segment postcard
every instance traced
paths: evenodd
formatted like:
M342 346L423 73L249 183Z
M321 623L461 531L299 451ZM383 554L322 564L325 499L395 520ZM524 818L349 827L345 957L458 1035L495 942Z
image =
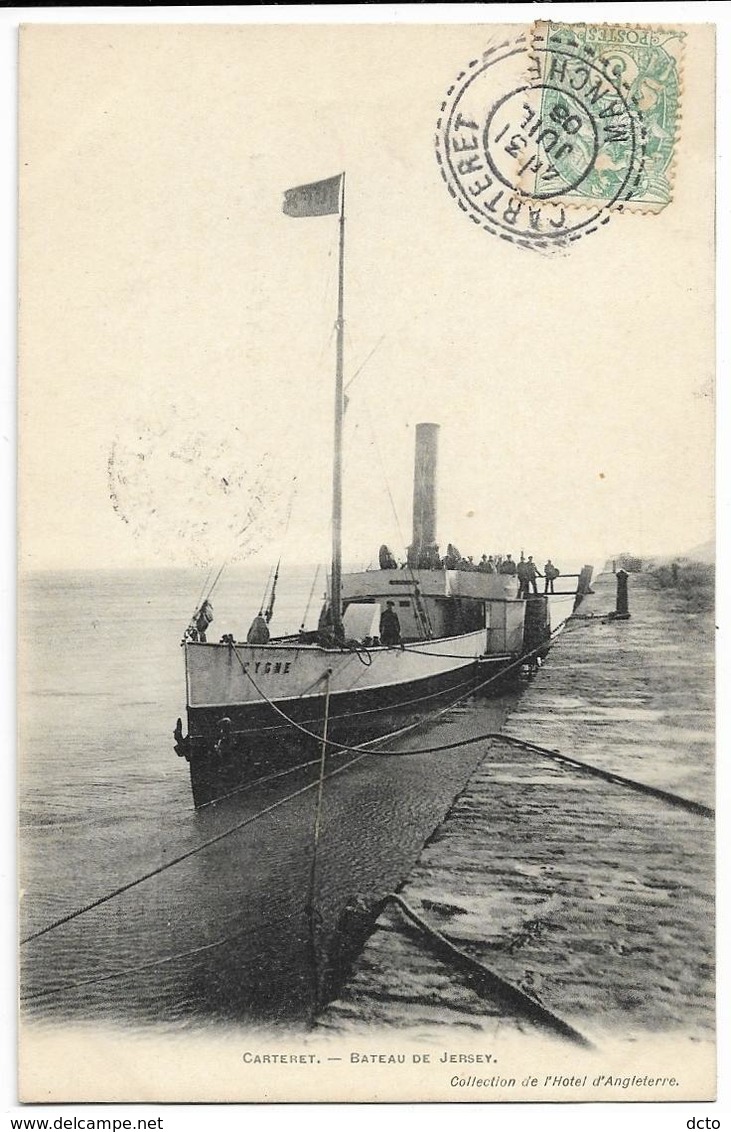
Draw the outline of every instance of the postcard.
M716 1097L714 909L714 285L715 33L711 23L640 22L621 21L415 22L28 23L19 30L20 933L20 1102L710 1102Z

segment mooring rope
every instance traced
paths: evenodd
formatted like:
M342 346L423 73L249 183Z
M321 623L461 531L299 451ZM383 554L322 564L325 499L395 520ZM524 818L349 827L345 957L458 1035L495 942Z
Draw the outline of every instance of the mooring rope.
M508 665L501 668L499 672L483 681L476 683L472 678L464 683L469 685L469 690L441 708L413 723L356 746L339 743L333 740L327 740L328 746L339 750L350 751L359 751L372 744L399 736L418 727L424 726L448 712L464 700L505 676L512 669L523 666L531 656L543 650L547 644L543 642ZM249 679L257 693L268 706L291 727L311 739L320 741L321 736L305 727L286 714L259 686L247 668L234 643L232 647L241 667L243 674ZM426 699L447 694L445 691L418 699ZM350 714L345 714L338 719L350 718ZM397 704L393 707L402 706Z
M24 945L71 921L174 866L217 843L297 797L316 787L317 780L272 803L256 813L249 816L228 829L170 860L79 908L21 939L20 946ZM344 765L328 773L327 778L336 776L372 752L366 751Z
M496 732L488 732L471 738L437 746L409 751L372 751L368 748L405 734L428 724L454 708L471 694L489 685L545 646L541 644L495 675L476 685L471 683L471 693L464 693L437 711L417 721L356 746L338 743L308 730L289 717L263 693L249 673L245 673L261 696L290 726L328 747L343 753L353 753L357 757L327 774L327 778L334 777L369 755L399 756L437 753L482 741L500 739L531 749L562 762L571 763L570 757L525 741ZM316 786L318 782L313 782L275 802L214 837L124 884L21 939L20 947L71 921L204 850ZM713 809L672 794L593 767L574 759L577 768L630 786L707 817L715 817ZM232 791L211 802L222 800L251 787L305 768L320 760L312 760ZM563 628L563 622L554 632L553 637ZM243 666L240 656L233 645L239 663Z
M202 851L273 810L316 786L315 782L309 784L267 807L220 834L126 883L21 939L20 947L73 920ZM418 721L357 746L336 743L302 727L290 718L262 693L249 673L244 669L244 665L234 644L233 649L242 668L259 692L283 719L310 738L314 738L328 747L336 747L339 751L356 754L356 758L330 772L326 778L334 777L373 752L366 748L406 733L428 722L430 718L435 718L464 699L465 695L439 711Z
M562 754L552 749L540 747L534 743L498 732L486 732L476 736L433 747L419 748L407 751L396 751L380 750L372 753L384 757L432 754L488 740L502 739L509 743L528 749L606 780L658 798L674 805L709 818L715 817L715 810L694 801L639 781L628 778ZM425 725L452 708L465 696L442 709L414 723L357 746L352 746L329 740L323 741L340 751L357 752L369 746L403 734ZM259 694L277 713L289 720L291 726L311 737L319 740L320 736L304 728L285 714L258 686L249 672L245 671Z
M466 680L458 682L449 689L430 693L422 696L413 697L407 700L401 700L391 707L399 709L436 699L443 699L447 692L453 692L461 688L475 689L479 690L483 685L475 685L475 678L473 674ZM265 732L272 732L281 731L291 726L290 717L285 714L283 723L273 724L262 727L243 728L233 732L236 736L259 735ZM390 708L380 705L377 707L331 715L331 721L342 721L375 714L382 714ZM317 717L303 720L300 726L310 723L317 724ZM310 687L314 687L318 681L314 681ZM428 720L431 716L425 716L424 720ZM315 737L314 731L309 737ZM506 670L502 668L501 673Z
M485 992L527 1015L534 1024L556 1033L585 1048L594 1048L592 1043L576 1029L532 996L514 984L508 981L458 947L425 920L399 894L391 893L385 900L395 903L406 917L424 933L432 947L439 956L448 960L469 976L471 986L484 997Z
M209 943L190 948L183 951L120 969L116 971L103 973L78 981L26 992L20 995L21 1002L30 1001L110 981L127 977L213 950L246 936L256 936L259 929L249 926L238 931ZM289 923L290 916L285 916L267 926L270 928Z
M556 750L543 747L529 741L505 734L493 736L509 743L537 753L612 783L624 786L657 798L670 804L711 819L715 817L715 810L698 802L639 781L618 774L563 754Z

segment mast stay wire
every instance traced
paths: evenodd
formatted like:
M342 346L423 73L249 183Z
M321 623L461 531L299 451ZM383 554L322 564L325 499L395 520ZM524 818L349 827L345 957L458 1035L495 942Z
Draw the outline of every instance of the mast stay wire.
M305 609L302 619L300 629L302 631L304 630L317 582L322 564L318 563L310 590Z
M385 332L377 341L364 360L358 367L355 372L345 385L344 390L344 394L348 391L365 368L387 336ZM348 336L348 341L352 348L353 345L351 337L346 326L346 333Z
M213 563L210 563L206 576L198 596L195 608L195 612L197 612L201 605L209 582L213 571Z

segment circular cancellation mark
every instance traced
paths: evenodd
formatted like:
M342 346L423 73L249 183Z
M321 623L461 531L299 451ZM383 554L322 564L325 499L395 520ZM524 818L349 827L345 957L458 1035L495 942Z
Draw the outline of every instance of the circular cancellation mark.
M447 93L437 126L436 147L440 170L451 196L472 221L494 235L523 247L547 251L563 248L607 223L613 210L620 210L638 188L644 166L646 133L639 107L619 69L588 45L576 42L569 27L531 41L526 34L487 49L479 59L471 60Z

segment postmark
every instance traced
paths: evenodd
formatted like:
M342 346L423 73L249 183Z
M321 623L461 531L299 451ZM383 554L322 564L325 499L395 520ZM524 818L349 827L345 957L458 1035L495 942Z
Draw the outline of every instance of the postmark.
M289 470L233 423L214 429L169 405L166 412L149 418L133 418L119 427L109 450L107 462L108 495L113 509L139 543L160 553L163 547L176 546L177 560L206 566L215 561L242 561L257 551L264 540L280 531L293 488Z
M569 25L537 24L531 32L489 46L480 57L471 60L449 89L441 108L435 139L438 164L449 193L470 220L492 234L523 247L544 251L563 249L607 223L613 213L632 207L661 207L670 199L668 171L672 156L679 93L677 59L668 54L668 45L680 43L677 33L660 42L638 43L620 44L624 55L603 48L595 33L606 30L583 25L578 30ZM646 80L651 71L662 88L650 97Z

